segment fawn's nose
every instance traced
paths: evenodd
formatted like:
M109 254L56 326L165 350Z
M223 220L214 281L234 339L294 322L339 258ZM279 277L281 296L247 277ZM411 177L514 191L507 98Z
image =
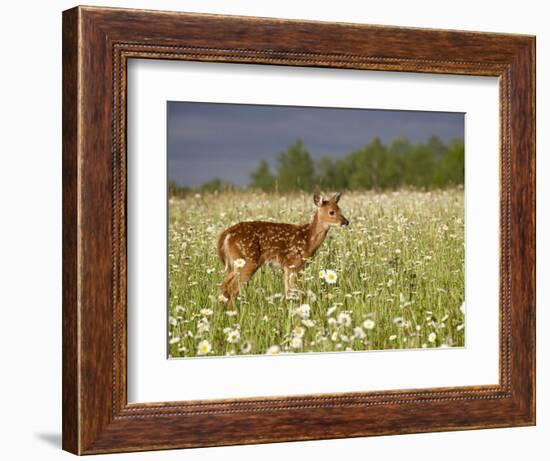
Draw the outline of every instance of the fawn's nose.
M348 226L350 224L349 220L344 217L342 217L341 227L342 226Z

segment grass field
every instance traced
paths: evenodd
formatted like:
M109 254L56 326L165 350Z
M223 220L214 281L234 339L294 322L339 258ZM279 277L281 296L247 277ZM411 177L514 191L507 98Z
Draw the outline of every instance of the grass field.
M464 347L464 194L461 188L426 192L406 190L386 193L356 192L344 194L339 203L343 213L352 223L348 228L334 228L314 257L301 272L300 287L302 292L287 300L284 295L282 270L264 266L243 290L232 308L218 301L219 286L224 276L224 269L216 254L216 243L219 233L230 225L243 220L267 220L292 223L308 223L315 209L311 194L277 195L246 191L218 194L190 195L182 199L171 198L169 204L169 357L182 357L301 352L348 351L435 347ZM329 284L318 275L323 270L334 270L337 276L336 282Z

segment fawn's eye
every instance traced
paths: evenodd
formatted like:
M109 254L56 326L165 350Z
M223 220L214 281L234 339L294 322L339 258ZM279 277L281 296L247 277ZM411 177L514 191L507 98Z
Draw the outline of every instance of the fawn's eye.
M331 211L330 210L329 215L331 215L331 216L335 214L335 211Z

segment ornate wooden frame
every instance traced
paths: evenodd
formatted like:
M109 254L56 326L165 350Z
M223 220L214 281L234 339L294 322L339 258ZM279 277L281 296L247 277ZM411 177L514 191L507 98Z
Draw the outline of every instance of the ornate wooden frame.
M86 7L79 7L63 12L63 449L82 454L345 437L528 425L535 424L535 38L531 36L390 27ZM126 227L125 215L126 193L126 63L133 58L205 61L496 76L500 79L500 143L501 185L500 208L500 383L495 386L463 387L302 396L142 404L128 404L126 397Z

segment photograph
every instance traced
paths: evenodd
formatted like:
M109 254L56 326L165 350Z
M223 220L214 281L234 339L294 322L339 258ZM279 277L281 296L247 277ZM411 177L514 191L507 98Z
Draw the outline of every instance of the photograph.
M168 249L168 358L246 355L398 350L465 347L464 113L445 112L168 101L167 105Z

